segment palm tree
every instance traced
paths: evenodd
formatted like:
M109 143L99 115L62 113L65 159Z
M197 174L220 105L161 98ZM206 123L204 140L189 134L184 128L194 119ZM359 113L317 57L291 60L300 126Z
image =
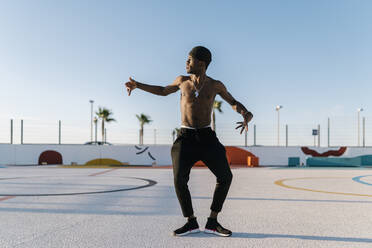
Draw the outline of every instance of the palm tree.
M114 113L110 111L112 110L109 110L103 107L99 107L98 111L96 113L97 117L102 121L102 142L106 141L105 140L104 138L105 134L104 135L105 129L105 122L110 123L108 122L116 121L115 119L111 118L113 114Z
M98 118L95 116L93 120L95 128L95 141L97 144L97 126Z
M149 123L153 121L151 119L150 121L150 116L144 115L146 114L141 113L140 115L136 115L136 116L140 123L140 142L139 142L141 146L143 143L143 129L144 125Z
M175 128L175 130L174 128L172 132L173 142L175 141L176 134L178 137L180 130L179 128Z
M216 128L215 119L215 110L218 110L219 113L223 113L222 108L221 110L222 102L223 101L216 101L215 99L213 106L212 121L212 128L215 132Z

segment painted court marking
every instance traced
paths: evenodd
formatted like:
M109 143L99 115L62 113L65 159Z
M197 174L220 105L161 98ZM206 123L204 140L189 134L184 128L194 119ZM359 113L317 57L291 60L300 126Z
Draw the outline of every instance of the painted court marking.
M4 201L10 199L15 198L15 196L5 196L7 197L2 197L1 196L0 201Z
M362 194L343 192L337 192L318 190L308 188L304 188L300 187L292 186L286 184L283 182L290 181L301 180L306 179L304 180L313 179L346 179L346 177L304 177L302 178L291 178L281 179L274 182L276 185L287 188L297 190L314 192L332 194L342 195L357 196L372 197L372 195L366 194Z
M361 176L358 176L351 179L354 180L356 182L361 183L363 184L372 186L372 185L371 183L367 183L367 182L361 180L361 178L372 176L372 175L365 175Z
M82 195L94 194L109 193L117 192L134 190L153 186L157 184L157 182L156 181L144 178L126 177L120 177L123 178L127 178L141 180L147 182L147 184L134 187L130 188L122 188L111 190L96 191L88 192L78 192L60 193L40 194L0 194L0 196L48 196L53 196Z
M119 168L114 168L112 169L111 169L99 172L88 175L89 176L95 176L107 173L117 169Z
M82 195L93 194L108 193L126 191L134 190L153 186L157 184L157 182L156 181L144 178L128 177L121 177L123 178L127 178L141 180L147 182L147 184L134 187L130 188L125 188L110 190L99 191L89 192L73 192L69 193L43 194L0 194L0 201L3 201L14 198L18 196L56 196L77 195ZM112 168L114 169L106 170L101 172L95 173L88 175L89 176L95 176L110 172L111 171L118 169L116 168ZM0 180L18 179L22 177L14 177L16 178L0 178ZM31 178L29 177L24 177L22 178ZM40 177L42 176L38 176L36 177Z

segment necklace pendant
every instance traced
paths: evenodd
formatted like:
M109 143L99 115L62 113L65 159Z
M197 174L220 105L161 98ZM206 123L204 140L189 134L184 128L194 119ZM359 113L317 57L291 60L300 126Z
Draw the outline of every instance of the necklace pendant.
M199 96L199 92L197 91L195 91L195 97L197 98Z

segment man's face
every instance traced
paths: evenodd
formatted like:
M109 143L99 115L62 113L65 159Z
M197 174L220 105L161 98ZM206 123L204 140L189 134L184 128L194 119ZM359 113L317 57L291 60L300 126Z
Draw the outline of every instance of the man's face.
M197 73L201 71L201 67L203 66L203 63L197 59L190 55L189 55L186 62L186 70L188 74L193 74Z

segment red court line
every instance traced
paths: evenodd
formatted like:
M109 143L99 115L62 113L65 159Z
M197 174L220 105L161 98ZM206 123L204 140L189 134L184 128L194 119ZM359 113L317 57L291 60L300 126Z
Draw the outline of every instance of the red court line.
M87 176L95 176L110 172L117 169L118 168L114 168L112 169L111 169L103 171L96 173L94 173Z
M0 201L4 201L10 199L15 198L15 196L8 196L0 198Z

